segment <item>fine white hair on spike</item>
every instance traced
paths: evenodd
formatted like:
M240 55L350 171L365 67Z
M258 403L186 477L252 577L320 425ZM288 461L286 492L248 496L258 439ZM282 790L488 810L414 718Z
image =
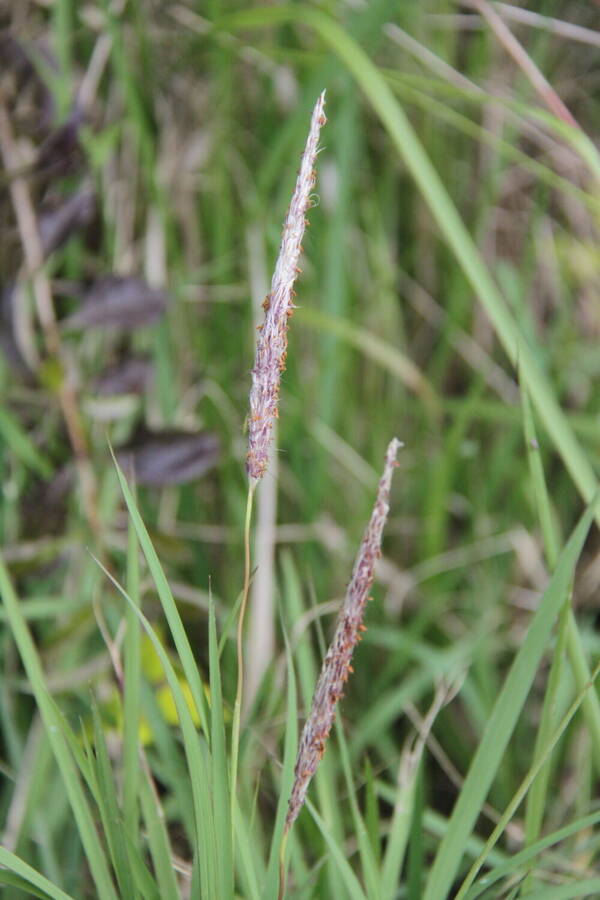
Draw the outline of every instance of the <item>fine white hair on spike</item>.
M351 662L353 651L365 628L362 623L365 609L374 577L376 561L380 555L383 531L388 515L392 477L398 451L404 445L395 438L389 444L372 514L356 557L350 582L339 613L333 638L325 657L315 690L310 711L301 735L295 769L295 778L289 802L284 831L289 830L299 813L304 803L309 784L319 765L335 716L337 704L343 693L343 687L352 671Z
M321 126L326 122L324 111L325 95L323 90L314 108L308 136L290 205L284 222L281 242L269 293L264 302L265 319L259 328L249 401L247 471L251 482L256 483L263 475L266 468L273 424L277 417L281 375L285 368L288 322L294 308L294 284L299 272L298 264L302 250L302 240L306 224L306 214L311 205L311 195L316 179L314 168Z

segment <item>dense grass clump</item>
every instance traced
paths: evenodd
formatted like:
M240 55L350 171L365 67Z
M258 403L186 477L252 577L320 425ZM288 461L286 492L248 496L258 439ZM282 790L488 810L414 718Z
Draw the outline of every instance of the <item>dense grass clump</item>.
M600 390L597 253L600 167L594 73L599 36L588 4L538 4L535 11L493 2L251 5L54 0L0 9L0 473L1 694L0 699L0 884L6 898L368 898L575 898L600 896L597 787L600 769L598 497ZM397 441L404 441L390 493Z

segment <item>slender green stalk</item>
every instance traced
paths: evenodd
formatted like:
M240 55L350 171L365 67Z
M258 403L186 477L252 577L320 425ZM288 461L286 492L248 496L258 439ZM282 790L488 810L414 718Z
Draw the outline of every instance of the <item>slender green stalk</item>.
M289 832L285 830L281 841L279 855L279 883L278 900L283 900L286 888L286 871L285 854Z
M248 489L244 530L244 581L237 628L237 685L232 724L231 753L231 817L232 829L234 832L235 808L241 713L244 677L243 662L243 632L250 587L250 531L255 484L251 482Z

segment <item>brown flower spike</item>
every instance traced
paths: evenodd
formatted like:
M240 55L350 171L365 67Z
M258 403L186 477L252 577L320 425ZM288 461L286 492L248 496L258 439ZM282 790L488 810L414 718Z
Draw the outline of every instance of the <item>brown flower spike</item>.
M354 648L366 627L362 623L366 605L373 580L376 561L380 555L382 535L389 510L389 500L392 476L398 450L403 444L394 438L388 446L382 478L379 483L375 505L356 558L350 582L338 618L334 636L324 661L314 694L310 712L301 736L295 770L295 778L289 802L284 832L289 830L299 813L304 802L309 784L316 771L325 749L325 745L335 718L336 706L343 694L343 687L352 671L351 660Z
M311 193L316 180L314 165L317 153L320 130L326 121L324 113L325 91L316 103L312 116L310 128L295 188L284 223L279 253L271 284L271 290L264 302L265 318L259 329L249 402L247 470L250 480L255 483L263 476L267 463L273 423L278 414L278 403L281 375L285 368L288 322L294 308L294 283L299 271L298 264L302 248L301 244L306 224L306 214L311 204Z

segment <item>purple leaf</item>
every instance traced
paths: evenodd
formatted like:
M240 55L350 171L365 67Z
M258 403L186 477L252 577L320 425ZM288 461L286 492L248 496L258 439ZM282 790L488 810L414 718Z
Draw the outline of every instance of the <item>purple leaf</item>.
M93 388L96 393L103 396L116 396L124 394L142 394L152 376L152 363L148 357L138 356L132 356L127 359L123 360L104 370L93 382Z
M79 139L79 131L84 119L82 112L75 107L66 122L53 130L43 141L39 147L35 163L35 171L42 173L46 176L52 175L56 176L69 174L80 169L84 158Z
M169 299L166 292L152 287L142 278L109 276L95 283L85 297L79 310L63 322L63 327L69 330L98 326L126 331L130 331L154 322L161 316Z
M148 433L138 436L129 446L119 449L116 453L117 460L128 476L132 474L139 485L160 487L185 483L199 478L216 465L220 457L220 443L217 435L207 431L193 433L175 430L168 430L162 432Z
M72 233L88 225L94 217L96 206L94 194L90 189L84 188L71 196L53 209L46 209L41 211L38 218L38 227L45 257L65 243Z

